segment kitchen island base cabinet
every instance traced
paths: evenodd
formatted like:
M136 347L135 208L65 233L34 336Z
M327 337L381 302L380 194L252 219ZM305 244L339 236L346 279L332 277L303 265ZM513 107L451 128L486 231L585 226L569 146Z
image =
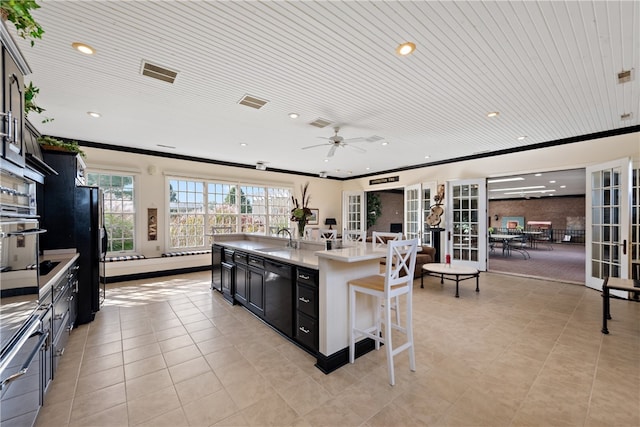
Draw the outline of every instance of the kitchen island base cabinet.
M318 352L318 342L319 338L318 327L318 272L313 270L298 267L296 273L296 313L295 340L314 353Z
M232 305L235 303L234 295L235 293L234 285L235 279L235 267L232 263L226 262L222 262L221 275L221 282L223 298Z

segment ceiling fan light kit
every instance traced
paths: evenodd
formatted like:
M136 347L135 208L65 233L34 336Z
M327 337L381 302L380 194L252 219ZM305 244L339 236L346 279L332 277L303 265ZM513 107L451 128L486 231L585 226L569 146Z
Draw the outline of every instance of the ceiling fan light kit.
M338 147L342 148L347 147L351 148L359 152L364 153L367 151L357 146L351 145L351 143L356 142L366 141L366 139L361 137L345 139L337 134L341 128L336 126L334 129L334 135L330 137L320 137L318 138L327 139L331 146L327 155L327 157L332 157ZM317 144L311 146L303 147L302 150L319 147L326 146L326 144Z

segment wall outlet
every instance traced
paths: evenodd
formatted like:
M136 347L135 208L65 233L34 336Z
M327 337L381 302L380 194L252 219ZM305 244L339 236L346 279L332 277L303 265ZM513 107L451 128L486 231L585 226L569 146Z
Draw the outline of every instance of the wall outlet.
M160 247L158 244L156 247L156 251L160 251Z

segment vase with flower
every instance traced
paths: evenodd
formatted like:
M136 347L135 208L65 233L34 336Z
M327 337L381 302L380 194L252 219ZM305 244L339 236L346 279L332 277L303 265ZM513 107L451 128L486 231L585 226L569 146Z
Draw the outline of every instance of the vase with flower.
M313 214L308 206L310 200L310 196L308 193L308 188L309 184L307 181L301 188L301 202L296 198L292 195L292 200L294 208L291 211L291 221L297 222L298 234L299 238L304 238L304 230L308 220L308 218Z

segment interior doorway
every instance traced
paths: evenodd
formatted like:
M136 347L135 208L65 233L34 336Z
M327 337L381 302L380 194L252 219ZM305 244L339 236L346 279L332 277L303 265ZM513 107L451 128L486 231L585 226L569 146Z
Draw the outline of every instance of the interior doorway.
M492 272L514 274L585 285L585 216L586 212L585 197L585 169L573 169L500 177L487 180L488 200L488 229L498 235L520 235L524 238L514 240L520 246L516 249L513 243L491 238L487 269ZM514 250L505 250L505 246L514 248Z
M367 235L370 236L373 231L382 232L404 232L404 188L397 188L393 189L386 189L366 192L366 201L367 205L366 214L367 220L366 227Z

